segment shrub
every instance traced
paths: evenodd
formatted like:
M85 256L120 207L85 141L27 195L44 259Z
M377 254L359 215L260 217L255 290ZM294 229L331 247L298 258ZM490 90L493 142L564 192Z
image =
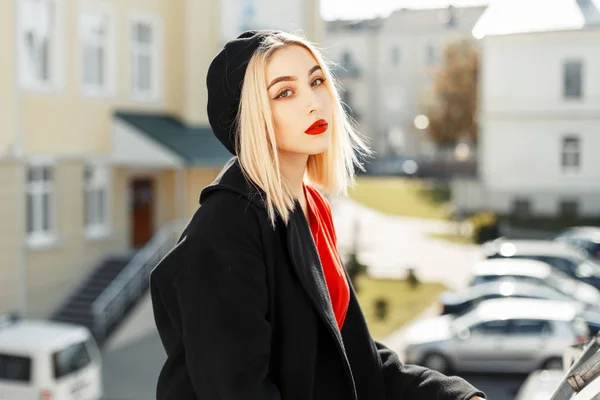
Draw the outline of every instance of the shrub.
M468 219L472 228L472 237L474 243L481 244L500 237L498 218L494 213L488 212L483 213L478 213L473 215Z

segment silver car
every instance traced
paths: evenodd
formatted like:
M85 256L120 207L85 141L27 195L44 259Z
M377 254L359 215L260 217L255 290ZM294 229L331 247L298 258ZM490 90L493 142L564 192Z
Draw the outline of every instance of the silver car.
M537 284L547 285L575 299L580 302L596 307L600 306L600 292L594 287L586 283L576 280L553 268L544 262L540 261L524 259L488 259L479 262L474 265L472 269L472 277L471 286L500 279L511 278L519 280L523 280Z
M586 323L577 317L577 308L573 302L568 302L533 299L510 299L487 300L477 305L472 311L455 318L449 315L440 316L417 321L407 328L404 337L406 362L410 364L419 364L446 373L453 370L467 371L528 373L538 368L557 369L562 368L562 357L564 349L571 344L585 340L589 333Z

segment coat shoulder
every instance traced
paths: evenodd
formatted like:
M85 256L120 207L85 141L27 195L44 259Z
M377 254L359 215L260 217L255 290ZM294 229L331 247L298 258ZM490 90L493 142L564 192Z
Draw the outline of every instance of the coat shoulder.
M211 194L196 211L184 229L177 243L161 261L156 265L151 274L151 281L166 295L179 273L186 269L191 261L204 252L209 252L215 249L224 249L234 252L250 248L258 252L262 252L261 226L269 222L266 218L266 213L243 196L233 192L224 190Z

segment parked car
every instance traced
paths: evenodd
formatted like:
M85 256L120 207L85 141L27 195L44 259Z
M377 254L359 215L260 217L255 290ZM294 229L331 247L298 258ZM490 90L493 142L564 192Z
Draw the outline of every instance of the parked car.
M600 289L600 264L590 258L588 254L584 251L558 241L526 240L508 240L502 238L486 243L482 246L486 258L500 258L531 259L545 262L566 274L574 278L592 285Z
M521 281L527 281L536 284L549 286L575 299L580 302L596 307L600 306L600 292L594 287L586 283L576 280L553 268L549 265L541 261L525 259L488 259L479 262L474 265L472 269L472 277L471 286L486 282L509 278Z
M518 280L507 278L494 280L468 287L460 291L445 291L439 296L440 310L441 314L461 314L471 309L482 301L497 298L533 298L551 300L572 301L577 299L547 285L530 282L523 280Z
M600 227L580 226L582 227L573 227L562 231L553 239L556 241L563 242L575 247L582 249L588 253L590 257L600 262Z
M566 302L532 299L494 299L482 302L471 311L457 318L447 315L424 319L411 324L406 330L404 338L406 344L405 353L407 363L422 365L446 373L454 371L529 373L536 369L560 369L562 365L562 357L564 349L573 343L585 340L589 333L585 322L577 318L577 311L572 302Z
M573 302L577 310L577 316L586 322L591 335L596 335L600 330L600 307L592 307L560 292L552 287L525 281L520 281L508 278L488 282L469 287L460 292L445 292L440 295L441 315L450 314L457 316L467 312L483 301L499 298L525 298Z
M0 316L0 398L15 400L80 400L98 400L102 397L101 358L99 349L89 330L83 326L39 320L23 320L12 314Z

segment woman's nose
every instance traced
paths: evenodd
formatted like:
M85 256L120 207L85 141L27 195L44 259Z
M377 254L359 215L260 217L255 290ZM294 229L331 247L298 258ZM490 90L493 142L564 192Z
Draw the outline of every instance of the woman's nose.
M308 114L311 115L317 113L322 109L323 105L323 103L321 99L318 95L314 90L310 90L310 97L308 110Z

